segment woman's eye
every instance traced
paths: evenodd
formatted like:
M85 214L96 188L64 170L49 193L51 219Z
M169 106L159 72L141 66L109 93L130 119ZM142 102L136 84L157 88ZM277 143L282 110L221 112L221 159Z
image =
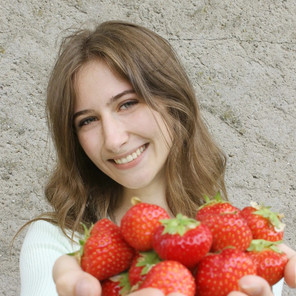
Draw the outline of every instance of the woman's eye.
M87 125L88 125L93 122L97 120L97 118L95 117L89 117L84 119L83 118L80 122L79 120L79 125L77 126L81 127Z
M132 101L128 101L120 105L120 110L125 110L130 108L138 103L138 101L136 100L130 100Z

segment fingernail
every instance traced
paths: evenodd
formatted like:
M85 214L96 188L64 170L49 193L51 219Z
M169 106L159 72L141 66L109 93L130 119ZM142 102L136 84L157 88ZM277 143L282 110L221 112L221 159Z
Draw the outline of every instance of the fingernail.
M240 289L241 291L252 295L253 296L260 296L262 293L262 287L254 284L254 285L251 283L247 283L241 282L240 285Z

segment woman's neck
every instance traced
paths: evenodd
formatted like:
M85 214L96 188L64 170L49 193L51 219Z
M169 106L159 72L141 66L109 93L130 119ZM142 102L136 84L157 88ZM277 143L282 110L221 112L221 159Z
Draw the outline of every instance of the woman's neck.
M163 182L156 182L152 186L148 186L144 188L137 189L123 188L123 198L121 203L115 211L116 223L119 224L123 216L132 205L131 202L132 197L138 197L141 201L146 203L155 204L163 208L171 215L171 213L168 207L166 200L166 189Z

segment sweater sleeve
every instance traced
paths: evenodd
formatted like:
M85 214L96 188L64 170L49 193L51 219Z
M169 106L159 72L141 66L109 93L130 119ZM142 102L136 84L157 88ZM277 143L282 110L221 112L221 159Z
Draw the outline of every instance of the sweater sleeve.
M52 270L56 259L62 255L73 252L79 249L78 239L74 242L73 242L65 236L59 227L45 221L38 221L31 224L25 237L22 247L20 257L21 296L58 296L52 276Z

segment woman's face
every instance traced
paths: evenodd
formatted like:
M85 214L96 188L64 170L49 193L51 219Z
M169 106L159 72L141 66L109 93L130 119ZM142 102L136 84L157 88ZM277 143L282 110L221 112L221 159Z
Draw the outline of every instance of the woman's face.
M75 80L76 96L74 111L74 122L80 144L88 156L98 168L111 178L125 187L131 189L139 189L148 187L161 180L164 181L164 167L172 142L166 125L161 115L147 106L143 99L137 96L130 83L124 80L110 70L104 61L94 60L84 65L78 72Z

